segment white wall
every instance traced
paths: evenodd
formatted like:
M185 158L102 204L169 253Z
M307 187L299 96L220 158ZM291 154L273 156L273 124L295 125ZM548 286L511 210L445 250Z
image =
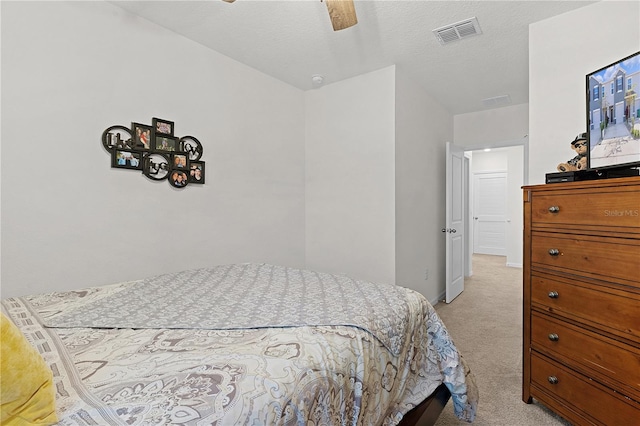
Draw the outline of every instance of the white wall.
M516 267L522 267L523 263L523 229L524 225L523 218L522 189L524 177L524 146L515 146L506 148L507 154L507 181L508 217L509 221L507 224L507 266Z
M443 297L445 289L445 235L440 230L445 224L445 143L453 140L453 116L433 100L423 89L398 69L396 80L396 127L395 131L396 183L396 283L423 293L433 304Z
M498 148L487 152L483 151L473 151L472 154L471 173L506 172L508 167L508 150L503 148Z
M453 138L452 116L397 67L389 67L333 84L306 93L306 263L308 268L338 273L345 273L356 278L378 281L394 282L422 293L434 304L443 293L445 285L444 237L440 230L444 222L445 180L445 142Z
M2 297L111 283L176 270L232 262L268 262L304 267L304 93L104 2L2 2L2 247ZM177 190L165 182L152 182L136 171L110 169L110 157L99 141L104 129L115 124L150 123L153 116L175 121L176 135L193 135L203 142L207 184Z
M455 115L453 119L454 131L454 144L470 150L474 149L491 147L510 146L524 143L525 137L528 133L529 122L528 124L529 104L521 104L475 112Z
M383 282L395 282L395 171L394 156L395 66L365 74L305 93L306 127L306 263L308 268L335 273L344 273L355 278Z
M586 132L586 93L585 76L589 73L640 50L640 1L603 1L531 25L529 31L529 128L529 184L544 183L546 173L556 172L556 165L573 157L570 143L578 133Z

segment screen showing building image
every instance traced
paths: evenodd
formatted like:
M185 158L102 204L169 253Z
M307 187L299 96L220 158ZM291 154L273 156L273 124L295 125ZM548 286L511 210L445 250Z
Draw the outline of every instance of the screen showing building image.
M617 167L624 166L640 165L640 51L592 73L586 76L587 86L587 103L589 148L589 168Z

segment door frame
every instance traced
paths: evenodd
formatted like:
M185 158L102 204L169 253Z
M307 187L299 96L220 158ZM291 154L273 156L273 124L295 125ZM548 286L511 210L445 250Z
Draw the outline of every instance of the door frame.
M528 134L521 139L514 140L498 141L484 144L481 146L465 146L465 159L467 163L473 160L469 158L473 151L480 151L486 149L503 148L507 148L519 146L523 146L523 185L528 185L529 179L529 139ZM466 217L465 225L467 231L465 241L465 250L466 255L465 264L465 277L473 276L472 264L473 248L473 242L470 236L473 231L472 218L472 211L470 203L470 199L472 195L472 176L470 172L471 167L469 165L469 171L466 177L465 201ZM510 266L518 266L516 265L507 265Z

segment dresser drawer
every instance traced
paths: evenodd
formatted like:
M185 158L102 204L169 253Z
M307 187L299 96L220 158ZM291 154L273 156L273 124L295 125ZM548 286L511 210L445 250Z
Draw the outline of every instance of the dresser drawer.
M532 315L531 332L532 347L537 350L543 351L554 354L553 358L558 359L557 354L566 359L572 366L576 363L582 364L580 368L585 373L589 372L603 381L618 381L617 387L628 387L637 399L640 399L640 349L627 345L606 337L534 312Z
M572 274L591 277L624 284L640 288L640 240L619 238L598 237L582 235L566 235L536 231L532 232L531 243L531 261L533 265L538 264L558 270L562 270Z
M593 418L597 423L605 425L629 425L632 420L640 419L640 404L612 391L565 367L533 351L531 358L531 378L534 386L543 390L551 398L544 398L544 394L539 396L534 392L534 397L541 399L546 403L552 405L558 403L571 406L573 410L581 411L589 417Z
M640 190L636 187L623 189L609 188L607 192L602 192L593 197L592 190L579 189L553 194L535 194L531 200L532 206L531 214L533 223L551 224L572 226L579 225L594 225L633 228L640 228Z
M540 308L581 321L588 323L623 337L640 342L640 294L625 292L601 286L574 281L570 283L566 280L549 275L542 276L534 272L531 277L531 301Z

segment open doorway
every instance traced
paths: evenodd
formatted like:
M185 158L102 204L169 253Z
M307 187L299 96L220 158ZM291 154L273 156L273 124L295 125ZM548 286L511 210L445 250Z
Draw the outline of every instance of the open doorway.
M491 254L505 257L506 266L522 267L522 187L525 183L525 166L526 144L469 150L464 155L469 158L470 166L466 207L467 239L465 244L468 262L465 268L469 277L473 272L472 258L474 254Z

